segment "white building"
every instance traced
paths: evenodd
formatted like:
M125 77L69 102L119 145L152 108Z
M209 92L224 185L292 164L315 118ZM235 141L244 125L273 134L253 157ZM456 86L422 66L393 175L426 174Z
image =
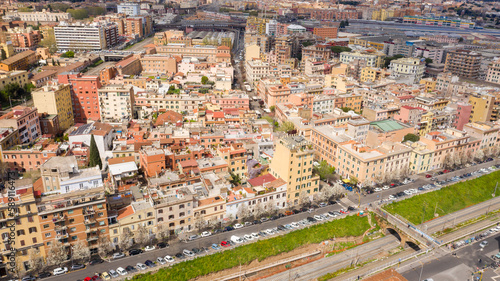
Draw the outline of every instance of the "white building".
M79 169L77 161L75 156L61 157L52 157L40 166L41 175L45 192L43 194L62 194L77 191L103 187L102 175L98 166L85 169Z
M256 209L259 209L264 212L268 212L270 207L276 210L287 208L286 201L287 184L283 179L279 178L267 183L265 182L258 186L244 188L241 190L241 194L233 195L228 195L226 206L226 218L237 218L240 209L246 209L247 213L251 213L255 215Z
M70 147L73 148L74 146L83 144L86 146L90 147L91 137L93 136L100 154L103 164L106 157L106 151L110 150L112 146L112 142L115 134L112 126L111 125L99 122L88 123L77 128L69 134L69 139Z
M313 106L313 112L315 112L323 114L328 114L333 112L335 108L335 96L333 95L314 95Z
M392 60L390 66L391 73L391 77L398 79L398 78L409 79L413 83L419 83L423 76L425 69L425 63L423 59L417 58L399 58L401 59Z
M54 31L57 47L60 51L75 50L101 50L107 47L105 32L104 27L98 24L84 25L69 25L65 23L62 23L58 26L54 27Z
M117 13L121 14L119 13L125 14L129 16L136 16L140 14L140 4L138 3L123 3L118 5L117 6Z
M101 112L101 121L116 121L129 120L134 118L134 112L133 108L134 102L134 95L133 86L129 85L110 84L98 90L100 110Z
M358 52L342 52L340 55L340 61L343 63L348 64L355 60L365 61L366 62L366 66L371 67L378 67L378 57L379 56L370 54Z
M18 18L22 21L31 22L48 22L67 21L72 19L71 14L67 13L59 12L47 12L45 9L40 12L6 12L4 19L5 21L8 17L10 19L14 19Z
M247 81L252 82L257 81L268 76L269 74L269 64L266 62L261 61L263 60L251 60L246 62L246 71Z

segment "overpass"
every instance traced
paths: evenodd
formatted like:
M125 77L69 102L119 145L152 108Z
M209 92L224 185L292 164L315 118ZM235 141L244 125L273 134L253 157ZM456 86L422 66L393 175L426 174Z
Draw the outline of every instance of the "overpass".
M383 219L379 223L379 224L386 234L391 234L397 237L401 241L401 246L405 247L408 246L416 250L433 246L438 246L441 244L439 242L418 228L414 225L410 223L404 222L400 219L393 215L378 207L369 209Z

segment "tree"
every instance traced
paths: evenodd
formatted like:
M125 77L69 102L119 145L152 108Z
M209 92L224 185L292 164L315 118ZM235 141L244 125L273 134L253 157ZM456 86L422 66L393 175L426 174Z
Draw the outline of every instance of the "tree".
M262 203L259 201L255 206L253 210L253 213L256 218L258 218L265 214L265 211Z
M231 179L230 178L230 183L231 183L235 186L237 186L241 184L241 179L239 175L239 174L230 173Z
M275 204L274 200L268 200L265 205L265 207L266 213L270 216L272 216L276 214L278 210L277 209L276 202Z
M7 59L7 55L4 49L2 47L1 52L1 59L3 60Z
M271 106L269 107L270 111L274 113L276 108L275 106Z
M346 25L344 21L342 20L340 23L339 27L341 28L345 28Z
M89 259L91 255L90 250L87 244L82 240L76 242L72 247L71 255L74 260L79 261L84 261Z
M157 225L157 232L156 232L160 241L163 241L168 240L168 239L170 235L170 231L166 223L161 223Z
M281 123L277 130L278 131L286 132L290 134L289 132L291 132L295 130L295 126L292 122L286 121Z
M149 232L144 225L141 224L138 228L137 231L134 232L134 240L136 244L143 245L147 244L150 241Z
M46 266L46 265L45 261L38 248L33 248L29 250L29 257L28 264L30 268L34 274L37 274L42 271Z
M357 177L353 176L350 176L349 178L350 182L354 185L357 185L359 181Z
M351 108L347 107L341 107L341 110L346 113L352 110Z
M330 177L334 174L335 168L331 166L330 166L326 160L324 160L320 162L319 166L314 166L313 169L313 173L317 174L319 175L321 180L324 180Z
M100 169L102 169L102 162L99 151L96 144L94 137L94 135L91 135L90 150L89 162L89 166L92 167L99 166Z
M105 257L109 255L113 250L113 247L109 237L103 236L104 237L100 237L98 241L98 253L101 257Z
M63 263L67 260L67 252L65 246L59 241L60 240L54 239L50 246L48 251L47 253L46 262L48 266L59 265Z
M311 203L310 197L308 193L306 191L302 191L299 196L299 205L303 206L304 207L308 207Z
M344 52L350 52L352 49L348 47L338 46L333 46L330 48L333 53L337 56L341 53Z
M128 250L132 245L132 240L133 234L128 227L124 227L123 231L120 236L119 243L120 250Z
M446 169L448 169L452 167L454 163L454 161L452 156L449 152L448 154L446 154L443 160L443 167Z
M62 54L61 57L68 58L74 58L75 54L74 52L70 50L71 51L68 51Z
M237 216L237 219L242 220L244 220L249 217L250 213L247 204L242 203L238 208L236 216Z
M203 85L207 84L209 80L208 77L204 76L202 76L201 81L201 82Z
M307 47L313 45L313 43L308 40L309 41L304 41L302 44L303 47Z
M397 55L396 55L392 57L388 57L384 58L385 64L385 68L388 68L390 65L391 61L396 59L403 58L404 56L399 54Z
M474 155L474 159L480 161L482 161L483 160L485 156L483 150L477 150L475 154Z
M195 220L194 227L199 230L200 230L206 227L206 221L203 215L199 214L195 217Z
M403 140L402 142L410 141L413 142L418 142L420 138L419 136L411 133L410 133L406 135L405 135Z
M71 14L72 18L79 20L83 19L88 18L88 11L85 9L68 9L66 12Z
M429 58L425 58L425 64L427 65L432 63L433 61L433 59Z

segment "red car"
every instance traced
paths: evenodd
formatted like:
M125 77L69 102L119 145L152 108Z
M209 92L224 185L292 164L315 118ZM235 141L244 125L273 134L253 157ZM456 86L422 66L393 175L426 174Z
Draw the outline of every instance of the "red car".
M340 213L344 214L348 214L350 212L347 210L342 209L341 208Z
M432 176L433 175L427 174L426 173L426 178L431 178Z
M91 277L87 277L83 280L86 281L92 281L92 278Z
M222 247L229 247L230 245L228 242L224 241L222 241L221 244Z
M448 173L450 171L448 170L443 170L443 173Z

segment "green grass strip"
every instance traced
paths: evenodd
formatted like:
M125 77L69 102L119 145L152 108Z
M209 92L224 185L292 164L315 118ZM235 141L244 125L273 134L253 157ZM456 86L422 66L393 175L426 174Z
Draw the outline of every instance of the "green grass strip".
M163 268L154 274L149 273L134 276L132 280L158 280L183 281L192 279L212 273L235 267L240 264L248 264L254 260L261 261L269 257L288 252L304 245L319 243L328 239L335 237L339 237L360 236L370 228L367 217L359 217L355 215L312 226L308 228L300 229L287 234L259 241L232 249L201 257L191 260L175 264L171 267Z
M421 223L435 218L434 210L440 217L493 198L492 195L494 193L496 182L500 180L500 170L474 179L463 182L456 183L450 186L444 187L438 190L414 196L405 200L391 203L383 208L393 214L398 214L415 224L421 224ZM495 196L500 195L500 189L497 189Z

